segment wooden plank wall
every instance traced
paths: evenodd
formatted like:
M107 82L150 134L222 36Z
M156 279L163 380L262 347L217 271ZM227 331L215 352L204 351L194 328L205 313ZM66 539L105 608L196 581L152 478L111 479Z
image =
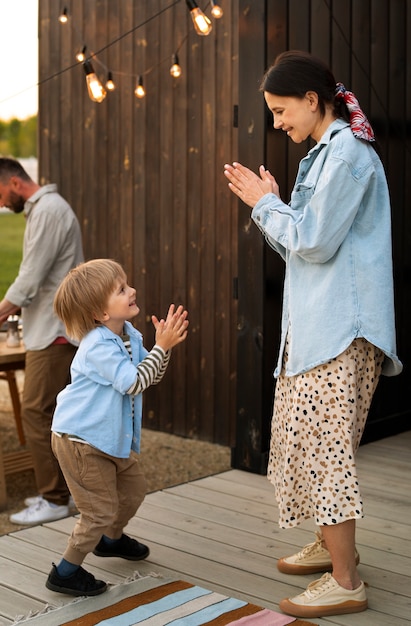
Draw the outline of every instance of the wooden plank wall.
M191 327L189 341L174 353L172 365L160 389L146 392L144 422L147 427L232 446L235 467L265 471L273 388L272 372L277 354L283 271L281 260L262 242L246 211L229 193L222 173L223 163L237 158L254 168L264 161L279 179L284 199L289 196L299 161L309 146L292 144L280 133L275 133L258 89L261 76L278 52L291 47L310 50L330 63L337 78L355 91L377 130L391 188L399 354L407 366L402 377L382 380L370 418L369 440L407 428L409 375L407 360L411 351L409 282L410 252L410 92L411 0L222 0L224 15L208 38L195 35L184 0L75 0L66 3L73 24L62 27L56 18L63 5L52 0L40 0L40 174L42 182L55 181L81 218L87 257L110 256L121 260L137 290L141 313L137 323L150 346L153 334L149 317L152 312L164 314L170 301L183 302L190 309ZM113 72L118 88L101 104L92 103L86 94L83 68L74 61L74 53L85 44L103 64L93 63L103 79L107 68ZM176 82L168 74L172 53L178 50L183 76ZM137 75L142 73L148 96L138 101L133 94ZM233 127L233 107L238 104L238 130ZM238 288L238 302L233 291L233 282Z
M150 348L154 338L150 314L165 315L170 302L183 303L190 311L190 336L186 343L175 350L169 371L160 387L145 393L144 426L154 429L232 446L234 439L236 372L236 301L232 294L237 265L237 205L223 177L223 164L236 158L236 131L233 127L233 108L237 95L237 43L238 3L224 2L224 17L213 21L213 31L207 38L196 35L185 2L176 0L81 0L62 2L39 0L39 46L40 64L39 117L39 170L41 183L55 182L81 219L86 258L112 257L124 264L131 284L135 285L141 312L136 322ZM118 87L100 104L88 99L83 68L75 60L75 53L86 44L88 55L95 54L92 64L104 82L109 69ZM184 75L176 81L169 74L172 54L177 51ZM148 95L141 101L134 96L136 78L141 73ZM62 26L57 17L66 5L70 21Z
M410 19L411 2L407 0L392 2L388 0L353 0L345 2L326 0L283 1L267 4L267 23L268 27L267 65L271 63L278 53L288 47L308 50L321 57L332 67L335 77L355 93L375 128L389 182L392 204L394 269L395 277L398 349L400 357L405 362L405 371L400 377L382 378L373 403L363 441L368 441L407 429L411 410L407 391L411 382L407 361L411 346L411 334L409 329L410 305L409 267L411 258L409 205L411 197L411 183L408 175L410 162L409 128L410 120L410 80L411 62L409 37L411 24ZM289 195L298 162L307 147L294 148L287 167L286 188ZM267 158L274 169L282 158L278 147L268 143ZM288 11L288 23L284 19L285 6ZM273 36L273 24L277 24L276 36Z
M410 224L411 180L410 174L411 68L411 0L277 0L273 2L240 0L239 23L240 36L239 51L239 160L255 169L263 162L279 181L283 199L288 200L293 186L298 164L310 146L309 142L297 145L272 128L272 118L264 106L261 95L256 93L264 69L272 63L277 54L287 49L303 49L322 57L333 69L336 79L355 92L376 130L389 181L392 203L398 351L405 366L403 375L393 378L382 378L374 400L363 442L379 438L409 429L410 406L408 390L411 384L409 357L411 353L410 302L411 229ZM279 335L283 268L278 256L261 239L253 225L249 226L249 211L240 206L239 247L239 318L243 330L238 342L238 403L236 447L234 451L235 467L257 471L265 471L268 446L268 437L274 381L266 378L276 363ZM249 375L249 363L253 363L253 379Z

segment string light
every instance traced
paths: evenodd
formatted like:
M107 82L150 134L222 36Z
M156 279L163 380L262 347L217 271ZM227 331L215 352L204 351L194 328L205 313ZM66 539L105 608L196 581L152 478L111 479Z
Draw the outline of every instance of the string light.
M211 0L211 14L212 14L214 18L219 19L223 16L223 9L217 4L215 0Z
M83 62L84 61L86 57L85 52L86 54L86 46L83 46L83 48L77 52L76 56L76 60L79 62Z
M64 24L68 22L68 12L66 7L64 7L64 8L58 19L60 23Z
M143 83L143 80L141 74L138 78L137 84L134 92L137 98L141 99L145 97L146 93Z
M106 96L106 91L95 73L91 63L88 59L83 64L84 70L86 74L86 81L89 95L90 99L96 102L102 102Z
M86 52L87 48L85 44L76 54L76 60L82 63L86 74L86 80L88 92L90 99L96 102L102 102L106 96L108 92L116 89L112 73L97 56L104 50L115 43L116 43L148 22L174 6L180 2L180 0L174 0L171 4L160 11L141 24L132 28L96 52L87 53L88 58L86 61ZM212 30L211 21L198 6L196 0L186 0L193 22L196 32L201 35L208 35ZM170 74L173 78L177 78L182 75L182 71L178 57L178 52L181 46L188 37L188 33L182 41L176 51L172 56L172 64L170 68ZM103 84L95 73L91 63L92 58L101 65L107 72L107 81ZM136 85L134 92L136 97L141 98L145 98L146 92L143 83L143 75L149 73L145 70L144 74L139 76ZM223 13L221 8L214 0L211 4L214 16L221 17ZM66 6L63 10L58 18L61 23L65 23L69 21L69 15ZM57 75L63 72L58 72Z
M109 91L114 91L116 87L116 86L113 80L112 72L110 70L108 73L107 81L105 85L106 89Z
M172 64L170 68L170 75L175 78L179 78L181 76L182 72L181 66L179 64L178 54L173 54L172 59Z
M211 22L209 19L198 6L196 0L186 0L186 3L190 11L191 16L193 21L194 27L197 33L202 36L207 36L212 31L212 27Z

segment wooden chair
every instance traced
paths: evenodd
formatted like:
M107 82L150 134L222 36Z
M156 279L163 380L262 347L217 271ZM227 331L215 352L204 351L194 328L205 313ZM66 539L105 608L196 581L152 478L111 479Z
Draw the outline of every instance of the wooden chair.
M9 387L10 394L11 398L18 436L20 445L24 446L26 442L22 423L21 414L21 408L19 394L15 375L15 371L11 370L7 370L0 373L0 379L7 380Z

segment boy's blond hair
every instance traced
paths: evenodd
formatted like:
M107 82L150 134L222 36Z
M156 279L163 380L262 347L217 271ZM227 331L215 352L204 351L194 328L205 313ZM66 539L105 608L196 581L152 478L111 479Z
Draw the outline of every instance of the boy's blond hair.
M112 259L94 259L87 262L82 263L70 271L63 280L56 293L54 300L54 310L57 315L64 323L68 336L80 341L87 333L100 324L96 318L103 316L109 297L120 281L126 281L126 275L121 265Z

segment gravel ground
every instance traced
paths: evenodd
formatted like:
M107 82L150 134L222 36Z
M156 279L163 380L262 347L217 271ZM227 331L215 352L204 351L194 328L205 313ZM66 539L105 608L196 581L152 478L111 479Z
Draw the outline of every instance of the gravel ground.
M229 470L230 466L231 454L230 448L214 444L179 437L174 435L143 429L142 435L141 456L148 484L148 492L156 491L179 484ZM0 535L7 534L23 528L9 522L9 515L24 508L24 498L37 494L36 490L33 470L9 474L6 478L8 498L8 508L0 513ZM14 418L11 408L7 382L0 380L0 439L3 452L13 451L21 449L16 432ZM23 382L21 375L18 381L20 387Z

